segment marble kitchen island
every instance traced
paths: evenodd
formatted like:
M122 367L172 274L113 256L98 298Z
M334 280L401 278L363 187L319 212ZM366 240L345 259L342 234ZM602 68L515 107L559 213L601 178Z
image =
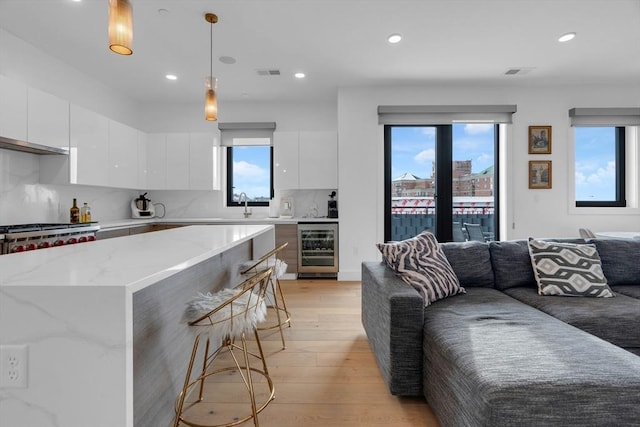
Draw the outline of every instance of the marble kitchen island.
M195 225L156 232L23 253L0 256L0 345L27 345L28 388L0 388L0 426L77 427L168 426L173 416L173 402L181 386L194 334L182 319L186 302L197 294L237 283L237 263L261 255L274 246L274 227L270 225Z

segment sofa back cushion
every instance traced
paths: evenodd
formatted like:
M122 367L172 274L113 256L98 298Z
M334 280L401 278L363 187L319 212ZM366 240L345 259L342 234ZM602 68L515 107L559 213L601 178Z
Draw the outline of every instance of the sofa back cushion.
M460 282L463 287L494 287L494 276L488 244L477 241L472 241L468 242L453 242L443 243L440 245Z
M493 241L488 243L495 279L495 288L501 290L523 286L537 288L537 283L534 276L527 240L512 240L510 241ZM559 238L555 239L539 239L549 241L581 244L586 242L584 239Z
M602 268L610 286L619 285L640 285L640 240L632 239L595 239L591 242L595 243L602 263Z

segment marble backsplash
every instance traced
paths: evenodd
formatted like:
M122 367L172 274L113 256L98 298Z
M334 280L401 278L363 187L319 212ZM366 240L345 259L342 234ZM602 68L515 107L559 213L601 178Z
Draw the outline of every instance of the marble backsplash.
M48 185L39 183L39 155L0 149L0 225L41 222L68 222L72 198L76 198L80 206L86 201L92 209L93 219L102 222L114 221L131 218L130 202L142 192L137 190L77 185ZM168 190L164 191L149 191L148 197L156 204L160 203L166 207L165 216L169 218L242 218L243 208L227 208L224 204L224 195L223 191ZM273 202L279 207L281 198L288 197L293 199L295 217L315 216L322 217L327 216L327 204L328 196L333 189L321 190L281 190L276 192ZM251 217L260 218L268 217L271 209L253 207ZM163 215L162 205L156 208L156 215Z

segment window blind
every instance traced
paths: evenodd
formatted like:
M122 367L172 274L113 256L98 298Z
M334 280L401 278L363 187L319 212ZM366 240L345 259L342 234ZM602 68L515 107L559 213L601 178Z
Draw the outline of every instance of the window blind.
M569 114L571 121L571 126L640 126L640 108L573 108L569 110Z
M273 135L276 126L276 122L239 122L237 123L218 123L218 128L221 133L221 146L257 145L272 145Z
M517 110L517 105L390 105L380 105L378 108L378 123L386 125L436 125L449 124L458 122L465 123L481 122L488 123L512 123L512 116Z

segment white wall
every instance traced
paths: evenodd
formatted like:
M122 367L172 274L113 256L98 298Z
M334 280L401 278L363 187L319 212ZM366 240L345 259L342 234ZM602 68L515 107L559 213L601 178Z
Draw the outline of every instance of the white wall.
M508 86L492 87L462 86L347 88L339 90L338 105L340 220L340 280L359 280L361 261L381 259L374 243L384 241L383 159L383 126L377 123L377 105L516 104L518 110L508 133L512 136L507 143L506 188L507 199L500 202L505 203L507 232L501 239L554 236L577 236L578 227L589 227L596 231L605 229L630 230L640 228L640 213L638 209L597 210L591 209L576 214L569 202L572 195L570 173L573 157L570 147L572 131L569 125L568 109L575 107L637 107L640 94L640 85L633 87L564 86L556 87L522 87ZM548 190L528 190L528 160L548 159L553 161L553 188ZM527 132L529 125L552 125L552 155L528 155Z

